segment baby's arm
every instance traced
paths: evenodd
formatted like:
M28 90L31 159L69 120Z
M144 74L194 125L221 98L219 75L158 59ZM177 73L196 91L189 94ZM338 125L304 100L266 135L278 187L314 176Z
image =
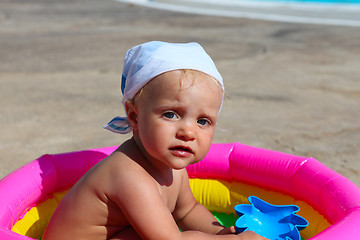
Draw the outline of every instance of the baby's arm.
M220 234L235 233L235 228L233 227L227 229L223 227L207 209L196 201L193 195L189 185L189 180L186 171L183 171L182 182L179 197L177 203L176 209L173 214L179 226L183 231L190 230L196 230L207 233L212 234Z
M179 226L183 231L192 230L196 230L207 233L212 234L217 234L224 229L224 228L207 209L196 201L193 195L189 185L189 180L186 172L184 171L182 178L181 188L177 202L176 208L173 214L176 221Z
M169 209L168 203L163 199L172 199L162 197L158 185L152 176L146 171L133 161L123 161L113 161L120 165L116 167L112 167L112 182L108 196L111 200L117 204L126 219L131 226L118 233L119 237L124 236L124 232L129 230L134 234L138 234L140 239L169 240L167 239L178 240L188 239L205 240L218 239L249 240L262 239L250 237L245 238L240 235L229 234L225 235L214 235L224 229L206 208L196 202L192 194L185 169L181 171L182 182L181 183L180 192L176 191L177 197L176 205L173 214ZM184 232L180 232L177 223L183 228ZM116 158L123 158L122 153ZM142 156L131 156L135 159Z
M183 217L176 222L183 231L190 230L196 230L214 235L236 234L236 231L234 226L227 228L221 225L211 213L202 205L196 202L191 210Z
M117 190L115 196L112 196L112 200L116 202L121 209L124 215L141 239L156 240L166 240L170 239L177 240L193 239L200 240L224 239L233 240L252 240L263 239L250 232L246 235L236 235L232 234L222 235L214 235L218 232L224 229L204 207L196 202L192 195L186 176L181 190L179 195L185 194L187 196L180 197L173 215L169 210L159 193L158 187L151 177L146 174L139 173L138 168L133 173L131 169L127 168L127 170L118 175L115 183ZM180 232L174 219L178 220L179 225L186 231ZM118 236L122 236L121 232Z
M184 234L186 234L187 230L196 230L201 232L210 234L215 235L219 235L232 234L227 236L223 238L235 239L242 240L240 239L249 240L257 240L266 239L253 232L247 231L244 233L238 235L234 235L236 232L235 227L226 228L220 224L212 214L202 205L197 202L194 197L190 188L189 184L189 180L186 171L184 171L181 188L179 196L177 203L176 209L173 214L175 219L180 228L184 231Z

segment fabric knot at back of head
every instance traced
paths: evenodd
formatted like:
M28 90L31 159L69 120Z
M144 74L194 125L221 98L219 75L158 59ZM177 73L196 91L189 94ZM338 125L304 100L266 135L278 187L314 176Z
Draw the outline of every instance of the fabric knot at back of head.
M194 42L188 43L170 43L158 41L152 41L134 47L128 50L125 56L121 85L121 89L123 96L122 103L125 108L126 101L133 99L137 92L142 88L150 81L157 76L163 73L175 70L186 69L196 70L204 73L216 79L224 90L223 80L214 63L210 56L205 51L200 44ZM116 133L126 134L132 131L131 127L126 117L116 117L103 127L104 128Z

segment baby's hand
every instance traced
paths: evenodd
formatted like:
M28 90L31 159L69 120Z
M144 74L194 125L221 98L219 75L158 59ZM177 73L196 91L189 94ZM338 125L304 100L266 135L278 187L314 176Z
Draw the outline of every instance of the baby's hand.
M246 231L238 235L240 237L239 240L268 240L268 239L261 236L252 231Z
M268 240L268 239L261 236L252 231L246 231L238 235L239 236L239 240ZM217 235L234 234L236 233L236 230L234 226L230 226L232 227L222 229L222 230L217 233Z
M233 234L237 233L236 232L236 230L234 226L232 226L228 228L224 228L217 233L217 235Z

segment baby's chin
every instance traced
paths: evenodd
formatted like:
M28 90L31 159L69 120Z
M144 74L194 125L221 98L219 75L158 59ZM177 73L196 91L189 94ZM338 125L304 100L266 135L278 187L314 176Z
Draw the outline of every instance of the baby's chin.
M188 166L196 163L200 161L193 161L179 160L179 162L173 162L170 167L175 170L180 170L184 169Z

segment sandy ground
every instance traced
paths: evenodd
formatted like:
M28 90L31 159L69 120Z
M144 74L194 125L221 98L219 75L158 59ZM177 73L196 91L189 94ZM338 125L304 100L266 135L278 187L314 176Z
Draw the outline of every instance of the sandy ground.
M135 45L152 40L179 42L197 41L202 44L215 61L225 80L226 97L214 142L240 142L250 145L314 158L347 177L360 186L360 67L360 28L323 26L194 15L157 10L106 0L0 0L0 7L0 165L0 178L28 162L46 153L58 153L120 144L129 136L122 136L103 130L102 126L114 116L122 113L120 89L120 78L124 55L127 49Z

